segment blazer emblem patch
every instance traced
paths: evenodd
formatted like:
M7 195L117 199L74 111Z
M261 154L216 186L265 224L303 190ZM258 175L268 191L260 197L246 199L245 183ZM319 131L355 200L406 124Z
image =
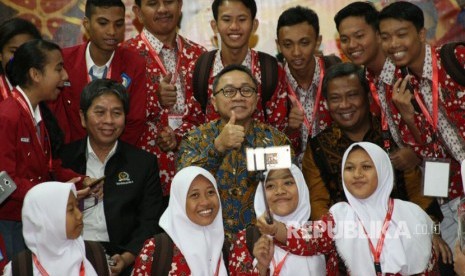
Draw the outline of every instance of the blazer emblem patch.
M126 172L120 172L118 175L118 182L117 180L116 185L124 185L133 184L134 182L134 181L130 179L130 175Z

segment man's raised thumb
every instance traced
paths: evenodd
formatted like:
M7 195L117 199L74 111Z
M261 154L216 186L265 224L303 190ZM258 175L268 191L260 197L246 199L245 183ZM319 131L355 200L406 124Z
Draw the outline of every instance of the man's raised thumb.
M236 121L236 116L234 111L231 111L231 114L230 119L228 123L229 124L234 125Z

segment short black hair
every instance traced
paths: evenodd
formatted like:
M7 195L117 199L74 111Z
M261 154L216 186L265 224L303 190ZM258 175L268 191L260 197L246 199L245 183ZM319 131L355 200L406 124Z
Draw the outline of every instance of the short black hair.
M34 39L41 39L42 37L39 31L32 22L18 17L14 17L7 20L1 23L0 28L0 51L2 51L6 44L14 37L18 35L25 34L30 35ZM3 73L3 69L0 65L0 73Z
M220 5L227 1L235 1L240 2L251 11L252 19L255 19L257 11L257 6L255 0L214 0L211 7L212 8L213 16L216 22L218 20L218 16L219 8Z
M114 80L108 79L95 79L85 86L81 94L80 103L80 108L86 118L87 116L87 112L89 108L92 104L95 99L96 98L104 94L113 94L122 102L125 115L127 115L129 111L129 96L124 86L118 82Z
M291 26L306 22L314 28L317 38L320 33L320 29L318 15L312 10L308 8L300 6L295 6L297 7L292 7L284 11L280 16L278 20L277 29L277 36L279 36L279 32L280 28L287 26Z
M328 69L324 76L322 86L322 91L323 95L327 100L327 91L329 83L333 79L352 75L356 75L359 81L367 96L370 91L368 82L365 76L365 72L363 68L359 66L349 62L343 62L345 63L340 63L332 66Z
M85 16L90 19L92 15L95 11L95 8L99 7L103 7L107 8L112 7L120 7L124 9L122 10L125 10L125 6L123 2L120 0L88 0L86 1L85 10Z
M52 42L40 39L34 39L23 44L17 49L12 59L7 63L6 67L7 77L13 85L26 86L32 83L29 72L30 68L34 68L42 72L47 64L48 60L48 53L55 50L61 52L60 46Z
M256 89L258 88L258 83L256 79L252 73L246 66L238 64L230 64L222 69L215 77L213 83L212 87L213 89L213 93L215 93L220 79L225 74L232 71L238 71L246 73L252 80L254 84Z
M334 17L334 21L336 25L337 30L339 30L340 23L345 19L352 16L358 17L362 17L365 19L366 23L373 27L374 31L378 29L378 18L379 12L371 2L357 1L359 2L354 2L346 6L337 12Z
M416 5L409 2L403 1L395 2L387 6L382 9L379 15L379 22L385 19L395 19L403 21L408 21L412 23L418 31L424 28L424 15L422 10Z

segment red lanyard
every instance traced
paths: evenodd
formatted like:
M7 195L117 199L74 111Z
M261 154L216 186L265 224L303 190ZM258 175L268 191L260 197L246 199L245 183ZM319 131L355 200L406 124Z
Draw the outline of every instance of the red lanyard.
M40 263L37 258L35 254L32 254L33 261L35 265L41 274L43 276L49 276L49 274L47 272ZM85 274L85 268L83 262L81 262L80 271L79 275L82 276L86 275Z
M389 137L390 137L388 122L386 115L381 105L381 104L377 90L375 85L371 80L369 83L370 90L372 97L378 106L379 106L381 114L381 118L382 134L384 143L384 147L388 152L390 149L390 141Z
M219 274L220 267L222 255L219 256L221 257L219 257L215 273L215 276L218 276Z
M393 211L394 201L391 197L389 200L388 209L388 211L386 215L382 229L381 236L379 240L378 241L376 249L375 249L365 228L360 220L359 221L366 236L369 244L370 250L374 258L374 262L375 270L377 275L382 275L381 267L380 262L380 258L382 250L384 243L385 237L389 224L391 220Z
M141 38L147 46L148 49L150 54L155 60L156 62L159 66L161 70L163 75L165 76L169 73L168 72L160 58L158 54L152 46L148 40L144 32L141 32ZM181 58L183 50L183 44L181 39L178 35L177 37L177 41L178 51L177 62L175 70L172 77L171 84L177 83L176 82L181 65Z
M286 253L286 254L278 264L277 266L273 257L272 262L272 264L274 268L273 276L278 276L283 267L284 263L286 259L289 254L289 252Z
M417 89L414 90L414 96L423 114L426 118L429 123L433 128L434 136L437 137L438 113L439 100L438 77L438 72L436 54L435 49L431 48L432 64L433 75L432 78L432 111L433 113L431 117L427 108L423 102ZM438 144L437 139L433 139L436 141L433 141L436 155L438 151Z
M6 80L6 76L2 75L1 77L0 75L0 95L2 96L3 100L7 99L9 97L10 91L9 86Z
M312 119L314 124L315 123L316 113L317 113L321 97L322 91L322 84L325 72L324 63L323 59L322 58L318 58L319 63L320 67L320 71L319 82L318 86L312 114ZM312 126L313 126L309 121L306 115L306 113L300 101L297 97L297 95L295 91L290 84L288 80L287 82L289 93L289 97L294 99L297 103L298 107L304 114L304 123L306 126L310 136L312 133Z
M37 133L35 126L36 126L36 123L29 107L25 100L24 100L22 95L20 95L18 91L13 91L12 95L15 99L28 114L29 114L31 123L35 133ZM47 150L45 147L45 137L49 137L47 129L43 125L45 124L41 124L40 128L41 132L41 138L37 135L35 135L36 138L39 143L40 147L41 145L42 152L47 159ZM48 162L49 172L53 172L52 158L52 154L49 152L48 156L49 161ZM51 149L50 141L51 140L47 139L48 144L47 142L48 150L50 151Z

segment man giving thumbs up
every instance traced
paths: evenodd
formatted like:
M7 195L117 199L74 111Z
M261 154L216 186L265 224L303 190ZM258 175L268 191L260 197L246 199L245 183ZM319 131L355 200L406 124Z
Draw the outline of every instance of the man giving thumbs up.
M250 223L255 219L253 204L254 192L258 183L255 172L248 172L247 169L245 148L250 147L266 147L286 145L291 145L286 136L273 127L255 120L252 116L260 102L257 95L257 82L247 67L240 65L228 65L216 77L213 83L213 95L211 99L213 106L221 118L202 125L187 134L181 143L177 161L177 170L190 166L200 166L210 171L216 178L221 199L225 232L229 238Z

